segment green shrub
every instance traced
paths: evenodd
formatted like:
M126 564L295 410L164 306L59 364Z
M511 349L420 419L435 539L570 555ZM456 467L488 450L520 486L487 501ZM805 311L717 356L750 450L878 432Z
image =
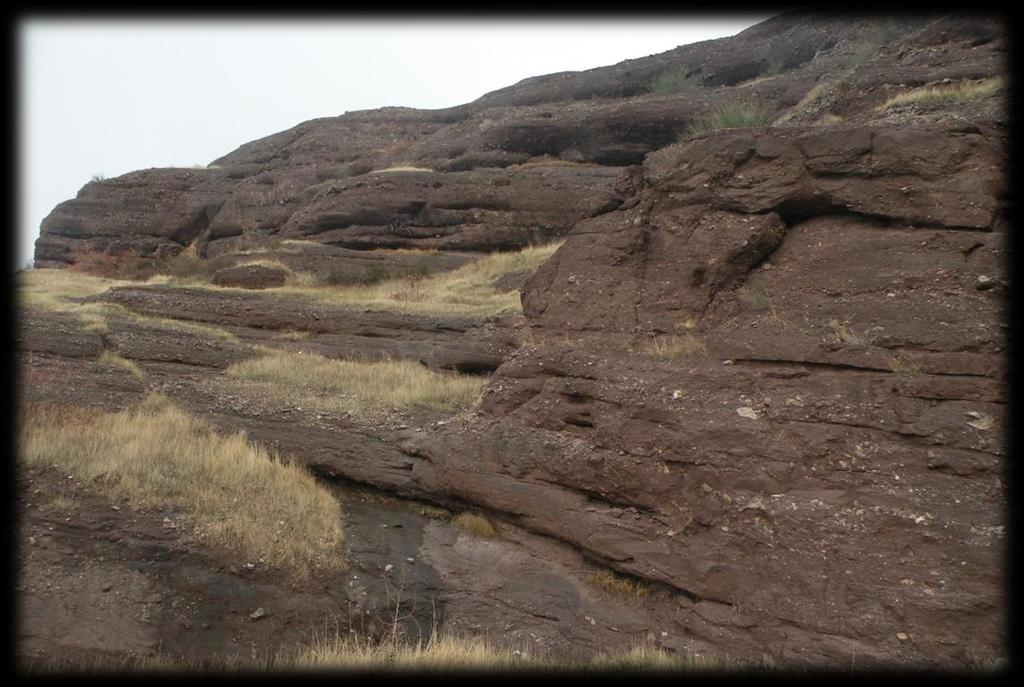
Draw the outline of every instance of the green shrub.
M689 126L684 137L704 134L723 129L758 127L768 125L772 119L770 111L757 101L738 100L728 103L718 108L705 117L697 120Z
M687 75L687 70L684 66L672 69L668 69L651 81L648 87L648 91L653 94L666 95L678 93L689 89L695 84Z

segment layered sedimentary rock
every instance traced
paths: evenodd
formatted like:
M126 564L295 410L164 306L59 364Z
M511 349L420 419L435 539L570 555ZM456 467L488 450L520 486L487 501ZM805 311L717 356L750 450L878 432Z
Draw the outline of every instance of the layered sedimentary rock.
M312 336L277 344L339 358L417 360L435 369L492 374L479 407L458 416L368 421L296 410L270 398L239 402L211 373L252 354L242 342L197 343L196 334L125 321L77 340L67 317L29 318L20 348L72 361L75 394L104 383L119 404L145 387L122 369L113 381L85 364L105 347L146 364L158 387L223 426L292 452L315 471L438 503L484 510L516 545L431 547L425 557L438 575L452 575L448 610L466 627L484 628L513 588L518 610L570 646L605 647L629 628L672 650L784 663L974 665L1005 656L1006 268L1009 192L1006 174L1005 32L996 19L964 16L862 19L786 14L730 37L594 70L532 78L448 110L383 109L312 121L243 146L203 170L150 170L90 184L47 217L37 247L37 265L69 264L78 251L158 257L193 247L199 257L242 256L254 245L291 270L369 274L376 268L451 269L487 252L568 236L564 245L528 281L512 274L499 286L522 291L523 315L485 320L361 311L259 294L149 285L116 288L91 299L149 317L223 326L247 345L296 330ZM580 587L568 568L538 575L536 600L497 568L481 582L465 571L504 560L525 541L556 559L611 567L651 590L627 610L586 597L586 610L573 611ZM765 122L700 133L689 128L725 104L758 103ZM917 87L963 88L961 95L890 103Z
M517 522L573 545L625 573L673 588L680 605L662 616L680 639L694 635L742 655L764 653L823 661L905 659L950 664L998 651L1005 636L1003 441L1006 396L1003 141L973 131L852 128L829 135L765 130L720 135L668 148L648 157L637 206L583 223L526 285L522 301L535 339L500 367L486 389L482 416L463 422L441 437L410 441L409 452L425 457L442 490L512 515Z

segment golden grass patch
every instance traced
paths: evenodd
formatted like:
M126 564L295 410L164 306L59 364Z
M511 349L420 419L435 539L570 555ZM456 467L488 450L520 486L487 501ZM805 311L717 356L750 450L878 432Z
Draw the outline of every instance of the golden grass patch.
M587 575L584 579L587 583L611 595L640 599L649 595L650 589L647 585L609 571L603 571Z
M949 104L978 98L990 95L1004 88L1006 80L1001 77L993 77L977 81L964 81L956 83L935 85L917 88L895 95L876 108L882 110L909 104Z
M368 285L335 287L289 285L267 290L263 293L296 296L336 305L374 310L396 311L423 314L462 316L485 316L521 312L520 294L515 291L499 292L494 289L493 282L505 274L535 270L560 247L562 241L544 245L528 247L516 252L494 253L454 270L409 278L392 279Z
M48 404L28 404L18 422L19 457L27 465L54 466L111 497L139 507L170 508L182 512L199 537L247 561L260 561L304 579L314 571L339 571L344 569L340 506L337 500L304 469L248 442L244 434L220 435L161 395L150 395L136 407L116 413Z
M126 370L139 380L144 381L146 377L144 372L135 362L122 357L109 350L104 350L96 362L102 365L108 365L118 367Z
M709 352L706 344L698 338L691 335L669 336L656 337L647 345L646 350L649 354L659 358L669 359L682 358L696 358L707 357Z
M45 268L24 271L17 274L18 306L54 311L70 312L77 309L82 298L101 293L112 287L128 285L133 282L123 280L109 279L67 269Z
M464 512L452 519L452 523L460 527L465 530L477 535L487 537L493 537L497 536L497 532L489 520L482 516L471 512Z
M365 362L330 359L313 353L274 351L265 355L233 364L225 372L226 376L267 384L271 392L281 396L323 396L328 407L336 407L358 414L384 408L427 408L435 410L454 411L471 405L478 400L485 380L479 377L464 375L444 375L433 372L418 363L406 360L377 362Z

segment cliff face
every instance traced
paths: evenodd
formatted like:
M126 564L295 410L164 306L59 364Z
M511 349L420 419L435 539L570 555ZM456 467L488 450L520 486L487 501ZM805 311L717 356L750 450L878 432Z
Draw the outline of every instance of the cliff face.
M533 78L445 111L388 108L309 122L243 146L202 170L148 170L90 184L46 218L36 249L36 266L65 265L86 252L158 258L194 245L199 257L224 258L283 239L313 241L289 257L313 271L371 256L397 265L420 247L462 263L468 254L508 250L563 236L566 243L522 285L523 316L483 322L254 303L246 297L144 286L114 290L98 298L138 313L233 325L256 339L266 330L308 329L320 335L316 350L334 357L405 357L441 369L492 372L479 408L418 432L397 424L366 429L348 420L305 427L227 412L209 383L186 375L178 388L195 408L294 451L316 470L435 502L472 504L522 533L518 544L597 561L651 588L651 596L627 609L599 604L575 611L569 584L556 600L537 587L564 640L604 646L623 628L647 632L666 648L786 662L963 665L1005 655L1005 601L1006 246L1007 214L1004 28L985 17L827 18L793 12L736 35L598 69ZM428 554L469 592L449 607L468 624L492 614L504 580L492 570L487 584L459 576L457 546ZM740 128L699 131L706 118L734 103L757 104L762 119ZM146 337L123 335L121 355L154 360ZM31 330L23 346L42 350L60 343Z
M998 22L969 17L864 19L793 14L780 16L729 38L699 43L605 68L533 78L461 106L439 111L387 108L310 121L289 130L244 145L203 169L152 169L86 185L76 198L61 204L44 220L35 253L38 267L73 262L77 252L102 252L160 256L195 243L202 255L215 255L268 238L307 237L329 244L357 248L419 245L447 249L490 250L524 244L540 235L564 234L576 222L618 206L613 181L624 166L641 164L648 153L671 144L696 121L730 102L759 103L767 123L791 126L886 122L906 123L938 118L1001 120L999 99L982 98L922 108L875 109L890 97L916 87L989 78L1004 72L1004 40ZM436 170L417 174L367 174L401 165ZM586 164L571 171L551 166L552 160Z

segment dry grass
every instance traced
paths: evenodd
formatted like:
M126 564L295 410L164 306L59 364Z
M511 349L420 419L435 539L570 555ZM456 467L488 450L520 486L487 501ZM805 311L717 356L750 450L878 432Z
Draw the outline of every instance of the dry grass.
M452 519L453 524L458 526L465 530L477 535L485 537L493 537L497 536L497 532L489 520L482 516L469 512L465 512Z
M899 354L887 359L887 363L892 371L897 374L916 375L922 372L920 365L914 358L906 354Z
M588 575L584 578L585 582L611 595L639 599L649 596L650 589L647 585L609 571L602 571Z
M941 84L918 88L891 97L875 109L882 110L910 104L932 105L937 104L950 104L983 97L994 93L1005 87L1005 81L1001 76L977 81L967 81L950 84Z
M81 298L102 293L113 287L131 285L137 282L111 279L65 269L40 269L18 273L17 292L18 306L25 308L33 308L57 312L75 313L83 322L83 329L88 332L104 336L109 332L108 317L117 317L142 323L196 333L232 343L240 343L236 336L225 330L214 326L163 318L143 316L113 303L80 303ZM167 283L168 277L153 277L144 283L149 284Z
M54 269L50 268L18 272L17 277L18 306L28 308L34 308L53 311L71 312L78 309L80 299L103 292L113 287L128 285L133 282L100 277L67 269Z
M656 337L645 349L651 355L664 359L687 358L697 358L706 357L709 352L705 343L696 337L691 335L672 336Z
M419 172L434 172L434 169L425 167L418 167L411 164L401 164L394 166L377 170L372 170L369 174L390 173Z
M863 339L850 329L848 320L841 322L836 319L830 320L830 327L838 343L845 343L853 345L863 344Z
M462 375L440 375L413 361L362 362L330 359L316 354L274 351L261 357L249 359L230 366L224 373L230 377L268 384L270 392L286 397L326 395L327 407L343 409L358 414L385 408L427 408L435 410L452 411L471 405L478 400L484 380L478 377Z
M787 112L779 117L773 122L773 126L784 124L808 108L814 102L827 93L832 84L825 82L821 82L813 87L802 97L800 101Z
M505 274L535 270L557 250L561 241L545 245L528 247L518 252L495 253L454 270L415 277L389 280L363 286L350 286L335 288L304 286L288 286L265 290L266 294L278 294L303 297L331 304L373 310L397 311L424 314L462 316L485 316L521 312L520 296L516 291L498 292L493 287L493 281Z
M135 362L124 358L109 350L104 350L96 362L102 365L107 365L119 367L128 371L137 379L144 382L146 378L145 374Z
M539 158L527 161L527 162L511 166L511 168L519 169L523 169L543 167L574 167L585 166L586 163L561 159L552 157L545 156Z
M184 514L198 537L247 561L260 561L304 579L314 571L336 572L344 569L340 503L306 471L249 442L242 433L224 437L170 402L165 396L151 395L135 408L116 413L105 413L94 409L40 404L28 405L19 420L19 456L26 465L54 466L115 499L127 501L134 506L173 509Z
M282 673L368 671L402 674L475 673L482 671L506 673L535 671L576 673L581 672L637 671L646 673L670 671L680 673L706 670L720 665L702 657L672 654L650 642L644 642L627 651L600 653L588 659L558 660L532 654L525 641L521 647L499 645L485 637L458 636L446 631L435 632L426 640L410 641L393 630L377 640L335 633L328 637L318 637L307 647L270 653L184 660L166 655L147 657L114 657L102 654L84 662L71 658L55 657L32 659L22 667L31 673L64 672L70 671L96 673L151 672L155 674L172 671L230 673L243 672Z

